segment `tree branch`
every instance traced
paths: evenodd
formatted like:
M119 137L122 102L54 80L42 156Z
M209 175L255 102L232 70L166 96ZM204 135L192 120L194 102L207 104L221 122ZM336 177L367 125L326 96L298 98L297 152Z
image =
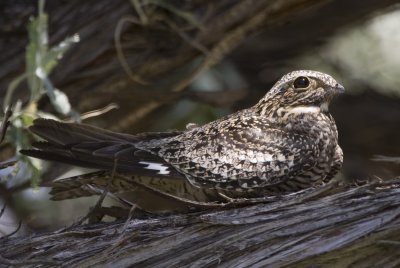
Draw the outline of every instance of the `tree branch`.
M377 266L399 265L400 261L397 243L400 238L400 179L382 182L356 187L337 186L316 195L297 195L290 199L238 208L171 215L162 215L130 220L126 227L122 221L76 226L67 231L40 234L29 237L10 238L1 240L0 254L9 261L49 260L63 263L63 266L87 267L97 265L124 267L131 266L166 267L209 266L232 267L236 265L251 267L280 267L284 266L303 267L311 265L325 265L334 263L338 266L364 267L372 263Z

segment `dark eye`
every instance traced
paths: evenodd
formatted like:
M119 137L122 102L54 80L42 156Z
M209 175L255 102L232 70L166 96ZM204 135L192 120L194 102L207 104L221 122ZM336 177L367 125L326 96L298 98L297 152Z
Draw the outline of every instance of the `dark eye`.
M293 84L294 86L294 88L302 89L303 88L307 88L309 86L310 82L308 78L307 77L303 77L301 76L297 78L296 78Z

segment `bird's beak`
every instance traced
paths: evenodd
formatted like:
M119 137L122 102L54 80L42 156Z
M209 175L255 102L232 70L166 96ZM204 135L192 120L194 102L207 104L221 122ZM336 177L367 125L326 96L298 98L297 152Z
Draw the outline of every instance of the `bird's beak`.
M338 82L335 87L333 89L336 94L341 94L345 92L345 88L340 84Z

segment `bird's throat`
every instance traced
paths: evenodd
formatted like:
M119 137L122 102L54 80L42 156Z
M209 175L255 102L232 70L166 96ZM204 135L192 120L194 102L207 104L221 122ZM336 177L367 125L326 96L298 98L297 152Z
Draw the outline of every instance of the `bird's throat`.
M298 106L296 107L290 108L286 111L291 114L298 114L313 113L317 113L321 112L321 108L317 106Z
M328 104L329 103L325 102L320 105L316 105L300 106L292 107L288 109L287 110L288 113L295 114L307 114L312 113L310 114L324 112L328 112Z

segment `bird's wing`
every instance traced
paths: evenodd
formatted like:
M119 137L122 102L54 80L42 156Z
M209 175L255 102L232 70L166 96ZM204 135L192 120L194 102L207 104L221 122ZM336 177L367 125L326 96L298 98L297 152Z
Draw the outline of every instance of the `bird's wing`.
M316 165L319 152L318 143L311 137L295 133L290 133L278 128L260 128L249 125L222 129L217 133L207 134L200 134L201 137L208 136L204 139L197 138L196 130L189 132L185 141L184 134L179 136L182 142L177 148L167 144L167 149L158 151L168 162L175 166L177 170L185 174L194 183L201 186L208 186L220 188L228 188L232 187L247 188L263 187L278 184L303 173ZM174 154L170 153L171 147ZM174 155L178 157L170 157Z
M30 129L33 133L46 140L32 144L36 149L20 150L23 154L41 159L60 162L85 167L104 170L112 170L116 164L116 170L120 172L142 176L179 177L183 177L177 171L160 157L147 151L141 150L135 147L135 141L154 139L175 136L181 132L149 133L134 135L120 134L91 126L82 124L66 123L61 123L53 120L43 119L34 120L34 125Z

